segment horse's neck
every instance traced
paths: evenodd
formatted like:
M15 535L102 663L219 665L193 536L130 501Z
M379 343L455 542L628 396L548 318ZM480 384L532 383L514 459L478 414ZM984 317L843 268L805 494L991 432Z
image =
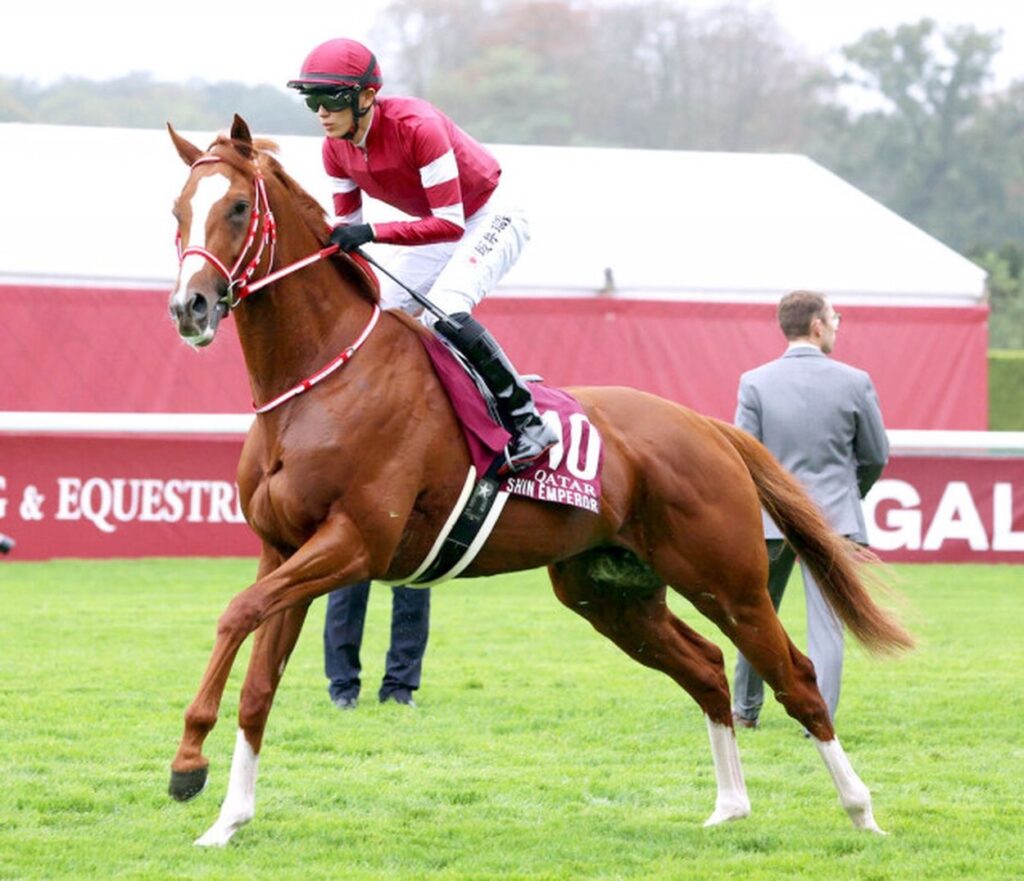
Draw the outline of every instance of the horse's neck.
M261 403L283 393L321 368L357 339L371 316L372 304L362 296L327 258L283 277L238 306L234 313L255 401ZM274 269L284 267L319 250L321 246L294 209L274 205L280 236L277 246Z

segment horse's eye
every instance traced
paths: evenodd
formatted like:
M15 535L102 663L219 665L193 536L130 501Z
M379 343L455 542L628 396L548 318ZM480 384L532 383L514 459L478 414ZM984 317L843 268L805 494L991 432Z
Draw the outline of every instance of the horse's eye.
M231 218L242 218L247 216L249 212L249 203L243 200L240 200L233 205L231 211Z

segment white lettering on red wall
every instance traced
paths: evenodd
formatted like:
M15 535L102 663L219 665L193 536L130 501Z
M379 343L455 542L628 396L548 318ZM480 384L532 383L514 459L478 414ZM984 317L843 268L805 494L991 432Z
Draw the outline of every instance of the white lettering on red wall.
M98 478L58 477L58 502L55 516L57 520L86 520L101 532L112 533L118 529L118 525L133 522L244 523L236 485L225 481L131 478Z
M241 437L76 437L0 435L0 532L11 535L18 543L9 558L26 560L65 557L256 555L260 544L244 522L234 476L242 444ZM990 458L895 457L864 503L870 544L887 561L925 561L1024 562L1024 458ZM552 490L575 491L572 486L551 486Z
M870 546L889 560L1024 562L1024 459L989 457L942 458L938 457L895 457L865 500L864 507Z
M0 435L0 530L18 541L11 558L27 560L60 557L219 556L255 555L260 544L244 521L235 475L242 444L240 436L204 437Z
M864 502L870 545L879 551L910 550L938 551L949 541L963 541L973 551L995 551L1024 552L1024 530L1013 529L1014 486L1007 482L996 482L993 486L990 517L984 519L968 483L961 481L947 482L934 512L927 522L921 509L921 496L912 484L900 480L880 480ZM985 527L986 519L992 528Z

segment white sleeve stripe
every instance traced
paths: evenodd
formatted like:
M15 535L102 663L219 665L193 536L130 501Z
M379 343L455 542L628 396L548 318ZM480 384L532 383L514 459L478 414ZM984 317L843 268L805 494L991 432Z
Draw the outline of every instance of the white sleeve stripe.
M348 193L358 189L357 185L352 179L344 178L337 178L331 177L332 192L338 194Z
M359 224L363 222L362 210L361 208L349 214L342 216L336 216L333 218L332 225L344 224L349 225Z
M458 178L458 169L453 149L448 151L419 169L422 185L426 189Z
M465 227L463 204L459 202L452 205L435 208L432 209L432 215L439 218L453 223L461 228Z

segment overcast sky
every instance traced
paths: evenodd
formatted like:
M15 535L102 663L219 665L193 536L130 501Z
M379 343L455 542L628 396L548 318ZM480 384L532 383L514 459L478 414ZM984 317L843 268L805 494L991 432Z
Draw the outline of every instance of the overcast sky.
M195 77L208 81L230 80L281 85L296 73L303 57L315 44L337 35L366 40L377 11L388 4L369 0L299 0L247 0L240 2L197 0L134 0L128 3L85 0L9 0L0 16L0 75L26 78L45 83L70 75L102 80L144 70L160 80L185 81ZM854 2L827 2L823 0L747 0L750 8L772 7L783 29L811 53L823 55L857 39L865 30L933 17L944 25L971 24L983 30L1003 30L1003 48L994 66L1000 85L1024 75L1024 3L1019 0L858 0ZM722 0L693 0L685 4L698 9L722 5Z

